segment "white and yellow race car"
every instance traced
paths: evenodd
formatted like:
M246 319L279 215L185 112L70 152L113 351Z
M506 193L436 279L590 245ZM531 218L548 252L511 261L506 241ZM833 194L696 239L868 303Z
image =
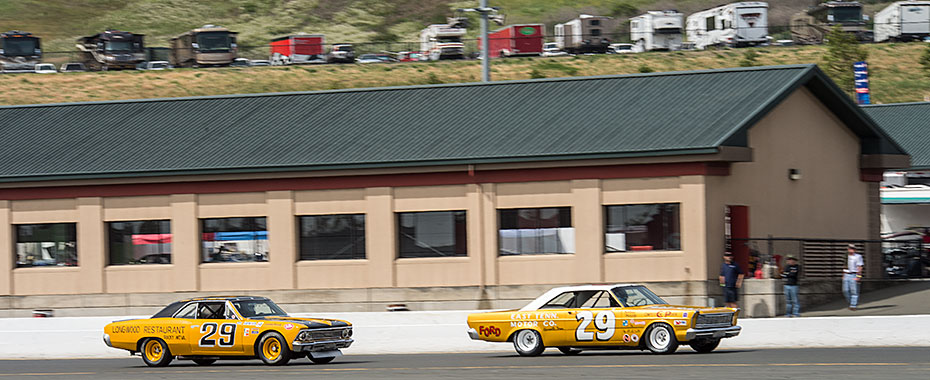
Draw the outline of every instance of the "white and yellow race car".
M674 353L681 342L702 353L710 352L718 346L721 339L737 336L742 329L737 324L739 309L670 305L643 285L629 284L561 287L550 290L521 309L471 314L467 320L471 339L493 342L512 342L517 353L523 356L538 356L548 347L556 347L566 355L576 354L585 349L647 349L654 353L663 354Z

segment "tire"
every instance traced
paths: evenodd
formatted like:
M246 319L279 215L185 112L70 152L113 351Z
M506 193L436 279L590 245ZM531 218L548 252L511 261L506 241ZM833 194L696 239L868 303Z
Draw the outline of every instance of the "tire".
M193 359L193 362L201 366L207 366L212 364L217 361L215 360L217 359Z
M538 356L544 351L545 347L539 333L534 330L521 330L514 334L513 341L514 347L517 353L522 356Z
M258 357L267 365L271 365L278 366L287 364L291 357L291 352L287 343L281 334L274 332L269 332L261 337L257 343L256 350Z
M326 364L331 362L337 357L333 356L321 358L315 358L308 354L308 356L307 356L309 360L316 364Z
M583 350L573 348L571 347L558 347L559 351L566 355L576 355L580 354Z
M720 339L698 339L700 340L690 341L689 345L692 349L700 353L708 353L714 350L720 343Z
M167 345L163 340L156 338L145 338L141 344L141 352L144 363L151 367L164 367L169 365L173 358Z
M644 334L645 346L652 352L658 354L669 354L674 353L677 349L679 344L671 327L664 323L658 323L651 326L648 331Z

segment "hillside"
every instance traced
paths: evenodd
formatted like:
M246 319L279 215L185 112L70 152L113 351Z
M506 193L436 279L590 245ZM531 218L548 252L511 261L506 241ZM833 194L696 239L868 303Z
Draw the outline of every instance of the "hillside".
M480 77L480 61L444 61L435 63L362 64L206 69L180 69L165 71L94 72L45 75L24 74L0 76L0 104L26 104L210 95L335 89L441 83L476 82ZM821 62L824 51L822 46L778 47L708 51L662 52L621 55L602 55L544 58L517 58L492 61L492 80L503 80L619 74L651 71L674 71L719 68L739 66L748 51L758 52L755 65L774 65ZM886 103L930 100L930 77L920 71L918 58L930 43L864 45L869 52L873 103Z

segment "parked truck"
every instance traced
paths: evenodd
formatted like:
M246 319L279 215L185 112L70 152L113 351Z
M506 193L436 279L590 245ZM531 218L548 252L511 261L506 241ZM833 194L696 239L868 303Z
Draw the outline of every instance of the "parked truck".
M106 30L105 32L79 38L76 46L80 53L80 60L88 70L98 71L112 70L135 69L137 64L146 60L146 54L144 43L144 35L115 30Z
M930 1L899 1L891 4L874 15L874 42L895 41L908 41L919 40L930 36Z
M169 43L172 49L171 64L176 67L228 66L237 58L238 52L236 40L237 32L233 32L224 27L212 25L205 25L174 37Z
M433 24L420 31L420 51L424 53L427 58L432 61L451 59L461 59L465 58L465 51L462 39L465 35L467 30L461 27L454 27L448 24Z
M507 26L489 33L488 40L490 56L492 58L516 56L539 56L543 53L544 25L540 24L521 24ZM480 37L478 41L478 47L483 46Z
M680 49L683 39L684 15L675 10L668 10L664 11L650 11L642 15L632 18L630 22L631 30L631 39L642 51L663 50L676 50Z
M324 51L325 41L324 35L315 35L299 34L281 37L273 39L270 43L271 53L270 60L272 65L283 65L313 63L325 63L326 55Z
M42 53L40 43L40 39L27 32L17 31L8 31L10 32L0 33L0 72L33 72L36 64L41 63Z
M859 2L841 1L829 1L809 8L792 16L790 23L790 30L794 44L819 44L823 43L825 35L831 31L835 26L840 26L843 31L855 35L859 41L872 41L872 36L863 18L862 6Z
M605 16L598 16L582 14L577 18L565 23L555 25L554 29L555 39L558 48L570 54L599 53L606 53L611 42L610 33L616 28L616 24L613 18Z
M686 18L687 41L693 42L696 49L704 49L709 46L723 46L742 47L759 45L768 42L768 28L767 24L768 6L767 2L737 2L694 13Z

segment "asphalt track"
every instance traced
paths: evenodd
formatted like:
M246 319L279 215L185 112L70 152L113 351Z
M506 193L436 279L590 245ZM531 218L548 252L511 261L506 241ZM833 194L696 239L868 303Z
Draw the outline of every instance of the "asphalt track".
M425 379L448 378L477 379L568 379L597 376L620 379L832 379L930 379L930 347L899 348L872 348L719 350L709 354L698 354L684 347L677 354L660 356L638 351L590 351L574 356L566 356L550 348L543 356L532 358L520 357L511 352L484 353L394 355L346 355L329 364L315 365L304 359L292 361L290 365L282 367L267 367L256 361L221 361L202 368L189 361L175 361L167 368L147 368L138 356L124 359L90 359L0 360L0 380L8 378L51 379L224 379L283 378L384 379Z

